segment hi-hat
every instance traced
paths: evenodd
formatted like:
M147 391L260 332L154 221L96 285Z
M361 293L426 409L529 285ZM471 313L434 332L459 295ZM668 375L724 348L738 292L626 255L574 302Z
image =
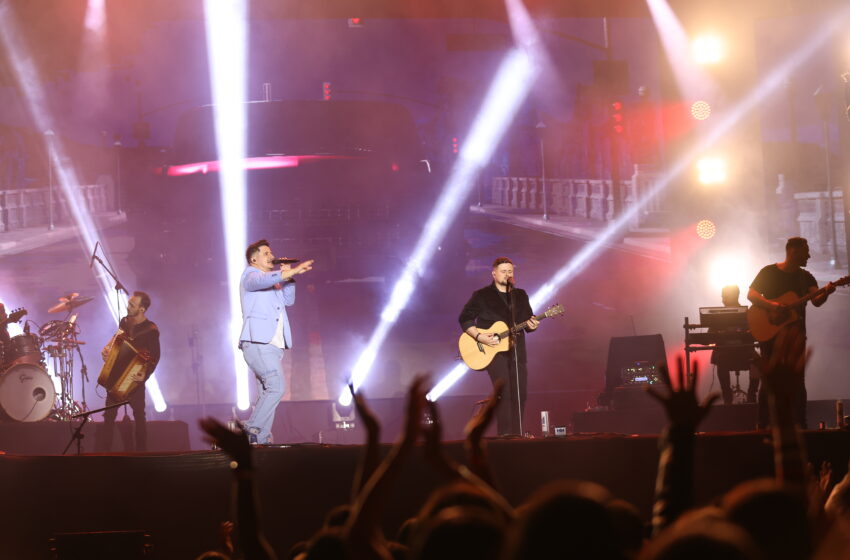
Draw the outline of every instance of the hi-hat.
M55 313L68 312L93 300L93 297L88 297L86 296L80 297L78 293L73 293L65 297L59 298L59 303L48 309L48 313Z

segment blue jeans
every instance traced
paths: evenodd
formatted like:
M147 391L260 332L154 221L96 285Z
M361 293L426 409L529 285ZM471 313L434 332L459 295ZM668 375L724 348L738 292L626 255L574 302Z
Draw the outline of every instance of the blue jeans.
M259 443L263 444L272 443L271 430L277 406L285 392L285 386L282 364L283 350L271 344L254 343L249 341L241 341L241 347L245 361L256 377L258 388L258 398L255 404L253 412L246 425L249 432L256 435Z

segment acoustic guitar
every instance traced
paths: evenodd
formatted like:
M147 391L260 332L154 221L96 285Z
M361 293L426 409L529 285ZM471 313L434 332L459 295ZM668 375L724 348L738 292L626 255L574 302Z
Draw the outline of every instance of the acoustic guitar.
M465 332L459 337L458 346L461 358L470 369L477 370L485 369L491 362L497 353L509 350L511 331L503 321L497 321L489 329L478 329L481 334L496 334L500 340L498 345L492 346L479 342ZM559 304L555 304L547 309L543 314L531 317L538 321L563 314L565 309ZM513 334L522 330L528 325L528 320L512 328Z
M774 338L783 327L800 319L799 311L803 304L825 292L826 286L801 298L795 292L790 291L771 301L779 302L784 307L769 309L754 305L747 310L747 319L751 334L758 342L765 342ZM835 286L844 286L850 283L850 276L846 276L832 283Z

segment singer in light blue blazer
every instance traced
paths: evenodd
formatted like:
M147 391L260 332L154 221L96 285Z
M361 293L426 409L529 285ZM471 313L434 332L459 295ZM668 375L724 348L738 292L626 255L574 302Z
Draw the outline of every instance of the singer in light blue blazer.
M272 443L272 427L276 409L285 391L282 363L283 351L292 347L292 334L285 307L295 304L295 276L311 270L313 261L306 261L294 267L283 263L278 270L273 262L275 258L266 239L250 244L246 251L247 266L240 279L240 297L243 319L239 345L245 360L257 380L258 397L251 416L245 426L251 442L262 444Z

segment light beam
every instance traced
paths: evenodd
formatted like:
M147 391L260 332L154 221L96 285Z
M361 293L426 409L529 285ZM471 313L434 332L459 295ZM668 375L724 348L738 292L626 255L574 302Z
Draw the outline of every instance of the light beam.
M204 0L204 8L208 56L213 103L215 135L220 167L219 184L226 259L230 316L227 322L232 350L238 345L241 326L241 306L239 296L239 282L245 263L242 258L246 245L246 177L243 163L246 152L246 129L247 39L247 0ZM236 393L238 409L244 410L249 407L248 373L246 364L237 351L233 350L233 363L236 374Z

